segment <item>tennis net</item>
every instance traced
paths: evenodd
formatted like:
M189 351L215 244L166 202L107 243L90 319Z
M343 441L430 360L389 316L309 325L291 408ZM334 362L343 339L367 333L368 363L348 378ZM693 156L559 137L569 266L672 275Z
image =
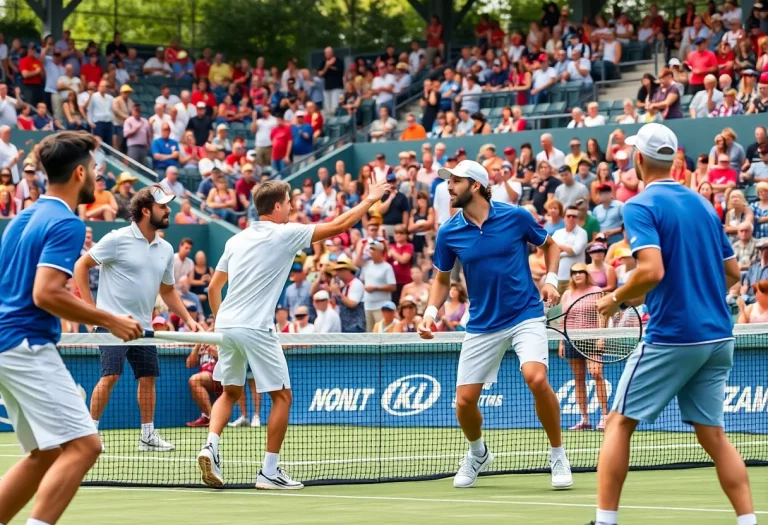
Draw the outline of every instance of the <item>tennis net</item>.
M456 370L463 334L441 334L427 343L413 334L361 334L287 335L282 338L292 380L294 400L289 427L280 461L294 478L310 484L437 478L454 474L467 446L454 414ZM186 367L192 344L158 344L161 374L156 383L155 427L176 449L166 452L138 452L140 417L137 402L137 382L129 365L115 387L99 428L107 449L87 477L87 483L190 486L200 485L195 459L207 436L207 428L185 426L202 415L191 395L189 378L199 370ZM497 383L485 385L479 402L484 418L484 437L496 457L490 473L545 472L548 468L549 444L534 411L533 399L522 378L516 354L510 349L505 355ZM736 326L736 353L724 403L727 432L748 464L768 464L768 325ZM636 469L681 468L710 464L707 454L697 445L691 427L681 423L674 399L653 425L640 424L632 443L631 467ZM595 430L568 431L581 420L573 372L567 360L558 357L558 334L550 332L550 381L560 402L565 445L574 470L595 470L602 433ZM252 486L263 457L270 406L269 395L262 395L259 415L263 426L225 428L220 447L224 476L229 486ZM117 343L107 334L64 335L60 352L88 402L101 375L99 344ZM591 425L597 425L601 412L593 377L586 373L587 409ZM603 374L610 399L625 364L604 365ZM594 331L596 338L622 337L622 329ZM247 391L247 418L254 416L253 396ZM232 421L239 419L240 411L236 406Z

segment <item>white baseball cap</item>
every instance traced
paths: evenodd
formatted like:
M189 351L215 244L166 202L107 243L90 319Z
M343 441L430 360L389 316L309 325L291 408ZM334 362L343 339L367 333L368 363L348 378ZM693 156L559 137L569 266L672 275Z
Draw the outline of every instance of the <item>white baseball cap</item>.
M169 203L175 199L175 195L166 193L163 189L156 185L152 190L152 195L155 202L162 205Z
M440 168L438 171L438 176L443 179L448 179L453 176L472 179L480 183L483 187L487 187L489 183L489 176L487 170L480 164L471 160L463 160L454 168Z
M636 148L642 154L654 159L664 161L673 161L678 149L678 141L674 132L664 125L657 123L649 123L640 128L637 134L626 138L625 143Z
M331 298L330 297L329 293L325 290L321 290L317 292L316 292L313 297L316 301L328 300Z
M671 58L668 63L668 66L671 67L676 66L680 66L682 65L680 60L677 58Z

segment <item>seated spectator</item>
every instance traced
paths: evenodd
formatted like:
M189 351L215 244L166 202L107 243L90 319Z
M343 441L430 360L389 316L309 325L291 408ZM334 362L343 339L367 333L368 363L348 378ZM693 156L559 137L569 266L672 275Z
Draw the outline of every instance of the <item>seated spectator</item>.
M180 149L179 143L170 138L170 125L164 122L161 127L161 136L152 141L151 149L151 153L153 160L153 165L154 169L161 172L170 166L179 167Z
M119 177L113 190L115 199L118 206L118 210L115 217L129 222L131 218L130 211L130 203L135 193L133 186L138 180L127 172L122 172Z
M178 179L178 168L172 164L165 170L165 178L158 184L164 189L166 193L172 194L179 198L183 198L187 197L189 193Z
M503 171L501 163L492 163L488 168L491 184L491 200L493 201L516 205L522 194L522 187L521 183L515 180L510 180L511 176L511 170Z
M715 141L716 145L710 151L709 159L710 163L710 167L717 167L719 162L719 154L724 153L730 157L730 165L738 174L746 159L746 154L743 147L736 141L737 137L735 132L730 128L724 128L720 134L715 137Z
M371 331L373 333L394 333L395 327L398 323L396 316L396 308L395 303L391 301L387 301L380 306L380 313L381 319L375 323Z
M758 260L751 264L742 278L741 285L739 292L740 297L746 305L754 304L756 299L755 294L754 285L761 281L768 280L768 239L761 239L757 245L760 256ZM729 302L733 303L735 300Z
M106 183L104 175L97 175L94 194L94 202L87 204L81 204L78 208L78 212L81 219L86 220L114 221L118 210L118 206L114 195L110 192L106 190Z
M565 223L563 216L564 206L559 200L553 199L546 202L547 221L543 226L547 233L547 234L551 235L556 231L565 227Z
M186 367L191 369L198 368L198 372L191 375L188 381L191 396L201 410L201 416L196 420L185 423L189 427L208 427L212 408L211 401L211 395L216 396L221 393L223 389L220 383L213 380L213 373L218 357L218 348L214 345L195 344L186 360ZM165 321L161 316L156 321ZM155 324L153 320L153 330Z
M376 106L379 110L383 107L387 107L391 112L394 108L393 106L394 98L394 94L396 80L394 75L389 72L386 63L381 62L378 67L379 75L374 78L370 92L376 102Z
M409 112L406 116L407 127L403 131L400 137L400 141L415 140L423 140L427 138L426 132L423 126L418 123L414 114Z
M744 113L742 104L736 99L737 93L735 89L731 88L725 92L723 101L717 104L714 110L710 113L709 117L725 117L739 115Z
M311 334L315 332L315 325L310 323L310 315L309 308L304 305L296 307L294 314L294 320L295 318L293 333Z
M737 99L743 106L746 112L749 107L751 102L759 93L757 80L760 75L755 69L746 69L741 72L741 79L739 83Z
M562 76L562 80L567 83L582 82L584 90L591 89L593 81L591 75L591 63L589 59L582 56L581 48L572 48L571 60L567 61L566 69Z
M443 305L439 314L439 326L442 331L452 332L455 331L465 331L460 322L469 308L467 292L461 283L452 283L449 290L448 299Z
M630 165L630 161L628 153L624 150L618 150L615 156L615 163L618 169L614 172L613 177L615 181L618 181L616 188L616 198L622 202L626 202L631 198L635 196L642 190L644 186L637 176L635 170Z
M737 321L738 324L760 323L764 323L768 322L768 281L762 280L751 286L754 300L752 304L746 304L743 297L738 297L737 302L739 309L739 315Z
M763 183L768 183L768 142L761 142L758 147L758 153L760 160L751 162L748 169L741 174L741 181L749 185Z
M518 106L511 107L507 106L502 109L502 115L499 124L494 131L496 133L505 133L522 131L526 130L527 123L522 117L522 109Z
M489 123L488 124L487 117L483 113L479 111L471 115L473 123L473 127L470 134L473 135L491 134L493 130Z
M608 245L610 245L621 241L623 237L623 202L613 198L613 188L609 185L605 184L598 187L599 204L593 210L593 214L600 226L600 231L606 238Z
M395 72L395 76L393 93L395 96L407 91L410 86L412 81L411 76L408 71L408 64L404 62L400 62L396 65Z
M28 192L28 196L23 200L21 208L25 209L33 205L39 198L42 193L42 188L38 182L34 182L29 185Z
M695 94L690 104L689 111L691 118L704 118L710 115L723 100L723 93L717 89L717 79L715 75L709 74L704 79L704 89Z
M340 333L342 329L340 317L336 310L330 306L330 296L327 290L318 290L313 297L313 305L317 315L314 323L315 329L315 333Z
M653 96L658 88L659 84L658 80L650 73L643 74L641 81L641 86L638 91L636 104L639 109L645 109L647 104L651 102Z
M605 33L605 38L601 41L592 72L593 78L600 80L614 80L620 78L620 74L618 66L621 60L622 54L622 44L616 40L615 32L612 29Z
M736 186L737 180L737 171L731 167L729 155L722 153L718 157L717 165L709 169L709 181L714 190L716 199L723 195L723 194Z
M474 121L470 117L470 112L466 107L462 107L459 112L459 119L454 130L454 135L458 137L467 135L471 135L475 125ZM444 132L441 136L445 137L447 136Z
M466 85L455 99L456 105L464 109L466 108L470 115L480 110L480 96L482 93L482 87L479 85L477 76L471 74L466 77Z
M0 186L0 219L12 219L17 214L16 203L9 186L4 186Z
M684 152L679 150L675 155L670 173L670 177L687 187L691 187L692 181L692 175L691 171L687 169Z
M558 170L562 183L555 190L555 199L561 202L564 208L575 205L579 200L585 199L589 199L590 193L589 189L583 184L576 181L570 166L565 164Z
M34 129L38 130L51 131L58 128L53 118L48 113L46 103L42 102L37 104L36 109L36 113L33 117Z
M605 116L599 114L599 107L597 102L590 102L587 106L587 115L584 120L586 127L590 127L601 126L606 124L606 120Z
M500 59L495 59L492 64L492 72L487 80L486 84L482 87L483 91L490 92L500 91L505 88L508 82L508 71L502 69L502 63Z
M616 123L621 124L632 124L637 123L640 118L631 99L624 99L623 103L623 107L624 113L615 119Z
M536 155L536 161L537 165L543 161L547 161L550 166L557 170L563 165L565 164L565 153L554 147L553 142L552 135L548 133L543 133L540 138L540 143L543 150Z
M205 222L203 220L199 220L192 212L192 207L191 202L187 199L183 199L180 203L180 211L176 215L174 219L174 224L202 224Z
M173 63L172 66L174 78L178 81L187 82L192 82L195 77L195 68L186 51L182 50L177 55L178 60Z
M530 104L536 104L543 103L548 101L549 92L549 88L557 82L557 77L554 68L549 66L548 57L543 54L535 57L531 65L532 73L531 83L532 87L530 91Z
M587 127L583 110L578 107L574 107L571 112L572 120L568 123L567 127L568 129L579 128Z
M165 60L164 49L163 47L158 47L155 52L155 56L151 58L144 63L143 71L145 76L164 77L171 77L173 74L173 70L170 64Z
M397 126L397 122L394 118L390 117L390 111L387 105L379 108L379 118L372 123L371 127L370 136L371 142L383 142L394 139L394 132Z
M674 83L673 73L670 69L666 68L661 71L659 80L660 85L653 97L650 104L646 104L646 109L656 109L661 113L664 120L683 118L683 114L681 106L680 93Z
M34 118L32 114L32 106L27 104L21 108L20 113L17 117L16 121L16 125L19 129L27 131L31 131L35 130L35 122Z
M742 272L746 272L752 264L756 262L760 255L758 249L758 241L753 236L753 226L751 222L743 222L737 226L736 239L731 241L736 260Z
M728 196L728 209L725 215L724 222L725 231L732 245L738 239L737 234L739 227L742 223L747 223L752 224L754 221L754 213L748 204L744 194L741 190L733 189Z
M413 297L409 296L405 296L400 302L398 307L398 311L400 318L395 324L393 332L396 333L415 333L418 325L421 321L421 319L417 314L417 306Z
M760 78L760 82L758 86L758 95L753 98L749 105L747 114L768 113L768 73L763 73Z
M206 200L206 205L207 211L215 216L232 224L237 224L237 216L235 212L237 205L237 199L234 190L228 187L226 176L220 175L214 179L214 186L210 191Z
M680 46L679 55L681 60L686 60L692 48L700 38L706 42L710 36L710 29L705 25L702 17L698 15L693 17L692 25L688 26L683 29L682 40Z
M731 45L727 41L723 41L718 48L716 55L718 66L718 70L717 75L720 76L726 74L733 78L734 76L734 70L735 54Z

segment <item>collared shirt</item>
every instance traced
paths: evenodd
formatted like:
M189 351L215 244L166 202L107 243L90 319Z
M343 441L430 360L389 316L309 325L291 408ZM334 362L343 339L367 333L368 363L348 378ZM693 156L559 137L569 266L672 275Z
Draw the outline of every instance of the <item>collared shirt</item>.
M646 341L653 344L682 345L707 343L731 339L733 335L731 312L725 301L726 284L722 261L736 257L719 218L709 202L700 195L669 178L649 184L643 191L624 205L625 227L633 255L644 249L656 249L660 251L664 267L664 278L645 296L650 318L646 332ZM694 295L697 301L689 300Z
M295 282L288 286L285 291L285 305L288 309L289 313L291 319L295 319L295 311L300 306L307 306L311 312L313 308L312 299L310 294L311 284L305 279L299 286Z
M123 124L123 132L124 136L137 130L135 133L127 137L126 142L126 146L136 146L149 147L152 140L151 129L147 119L143 118L137 119L131 115L127 118Z
M600 225L600 230L604 231L617 228L623 223L623 215L624 203L615 199L613 199L607 208L601 204L597 205L591 212ZM613 242L613 238L608 240Z
M96 92L90 98L87 109L88 118L93 122L108 122L112 123L114 119L112 108L114 97L111 95L107 94L103 96L100 93Z
M149 243L137 225L132 222L129 226L114 230L103 237L88 253L95 262L100 265L100 277L97 304L98 308L117 315L130 315L141 324L144 329L151 329L151 319L156 298L161 284L175 285L173 270L173 247L158 235Z
M743 107L741 103L736 100L733 105L729 105L724 102L720 102L710 114L711 117L725 117L729 116L740 115L744 113Z
M435 244L434 265L440 272L451 272L457 257L462 264L466 276L470 305L470 317L467 327L467 333L487 333L499 331L525 321L543 317L544 313L538 291L532 279L528 259L528 244L542 246L548 235L528 211L519 207L491 201L488 218L480 227L466 220L461 210L439 228Z
M561 252L558 273L558 280L565 281L569 279L571 267L575 264L585 262L585 250L588 241L586 231L578 225L570 232L563 228L556 230L552 235L552 239L558 244L567 246L574 250L574 254L572 255L565 252Z
M190 257L186 257L182 260L178 253L173 254L173 269L174 281L178 282L182 277L187 276L193 271L194 267L194 261Z
M18 168L18 163L13 161L18 154L18 150L14 144L10 142L7 143L0 139L0 168L9 167L12 173L12 178L15 183L18 183L20 179Z
M291 223L279 224L269 221L257 221L227 241L223 254L215 270L228 274L228 292L219 310L216 322L217 329L238 327L267 330L274 327L274 312L291 268L296 252L310 247L315 226Z
M708 104L708 94L706 90L702 90L695 94L691 102L689 107L695 109L695 118L704 118L709 116L710 112ZM716 106L722 102L724 97L722 92L718 89L714 89L712 95L713 104Z
M745 244L738 240L732 245L739 266L750 266L760 256L757 247L757 240L753 237Z
M71 277L85 239L85 225L61 199L42 195L34 205L20 212L4 230L0 244L0 265L4 270L0 275L0 286L4 292L0 296L0 353L16 347L25 339L34 345L58 342L61 330L59 319L34 304L32 289L38 267L54 268Z
M555 172L562 166L565 165L565 156L563 152L553 147L549 154L544 151L539 152L536 156L536 164L538 165L539 162L546 160L551 166Z
M154 159L154 155L157 154L169 155L180 150L180 145L174 140L170 139L163 139L163 137L153 140L151 147L151 154L153 158L153 166L158 169L163 169L169 166L179 166L179 159L168 159L160 161Z
M44 68L46 77L45 80L45 92L53 94L58 92L57 87L58 79L66 73L63 65L54 63L54 59L50 56L45 56Z

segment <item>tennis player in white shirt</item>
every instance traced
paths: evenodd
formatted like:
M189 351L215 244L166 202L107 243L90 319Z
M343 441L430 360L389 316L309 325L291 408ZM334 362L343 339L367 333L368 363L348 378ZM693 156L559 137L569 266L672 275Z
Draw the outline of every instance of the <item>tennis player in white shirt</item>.
M379 201L390 186L385 182L373 183L366 199L331 222L314 225L287 223L291 210L290 186L285 182L267 181L254 190L253 201L260 219L228 241L209 285L209 302L214 315L216 331L224 336L213 378L222 384L224 392L213 406L207 442L197 457L203 482L210 486L224 486L219 455L219 439L231 416L234 405L241 397L248 367L252 370L259 393L268 392L273 402L269 418L266 450L262 467L256 479L256 489L301 489L304 485L292 479L279 466L279 452L287 430L292 396L287 364L275 327L273 314L296 253L320 241L341 234L359 221L374 203ZM229 282L226 299L222 302L222 288Z

